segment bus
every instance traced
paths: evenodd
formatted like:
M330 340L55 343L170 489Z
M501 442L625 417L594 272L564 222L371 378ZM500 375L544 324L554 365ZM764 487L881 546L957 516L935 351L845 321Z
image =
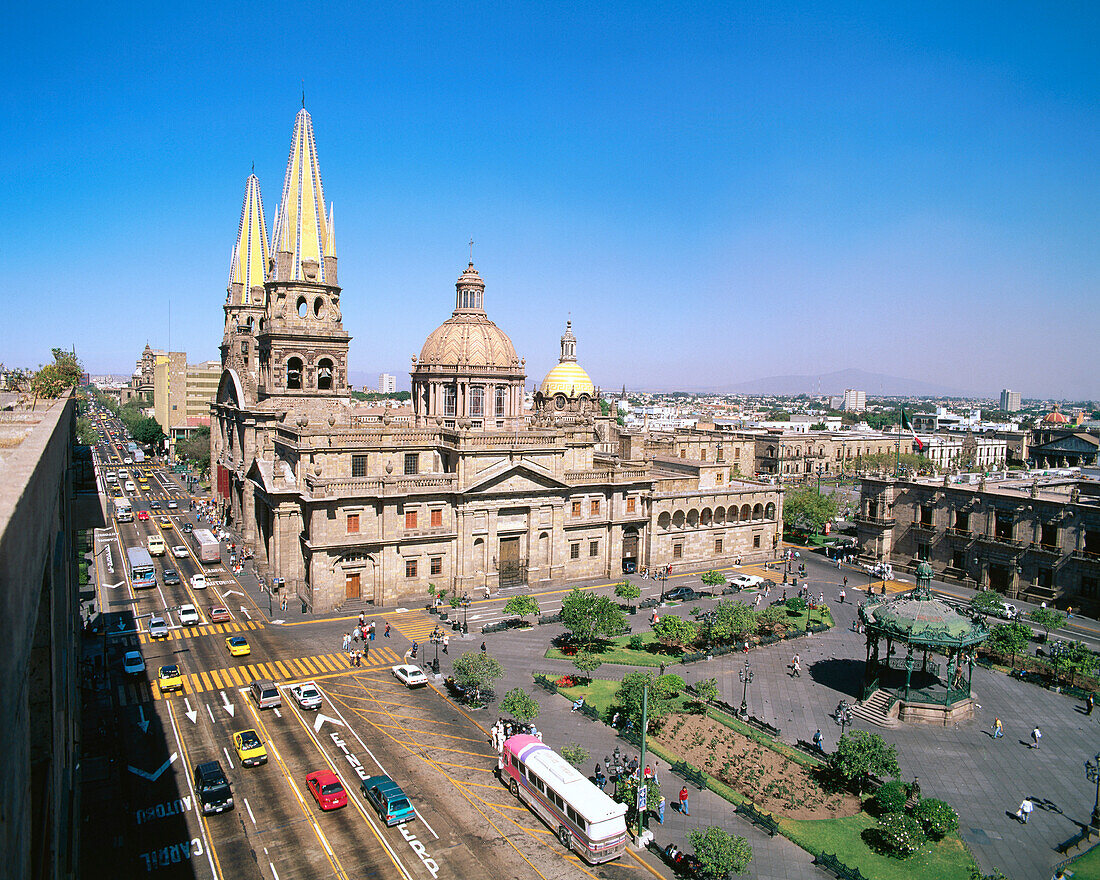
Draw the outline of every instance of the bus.
M512 794L528 805L555 833L562 845L577 853L590 864L603 863L619 857L625 852L627 835L625 819L626 806L616 802L536 737L524 734L505 739L498 766L502 781L506 781Z
M157 585L156 573L152 559L147 549L140 546L127 547L127 557L130 580L134 589L151 588Z
M220 543L210 530L195 528L192 533L192 541L197 558L203 563L217 563L221 561L221 550Z
M121 523L133 522L133 511L131 503L127 500L119 498L114 502L116 520Z

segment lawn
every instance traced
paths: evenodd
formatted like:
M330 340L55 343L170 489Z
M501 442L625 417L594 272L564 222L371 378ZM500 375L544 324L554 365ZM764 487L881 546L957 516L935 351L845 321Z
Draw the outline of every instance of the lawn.
M1067 866L1067 870L1073 872L1073 880L1100 880L1100 846L1096 846Z
M637 634L620 636L594 645L594 652L603 662L624 665L657 667L663 664L668 666L680 663L680 654L672 649L667 649L672 653L665 653L666 649L658 643L652 631ZM545 652L546 658L572 660L571 656L552 646ZM632 639L641 639L643 646L641 650L632 649L629 644Z
M586 704L596 709L602 718L609 719L609 711L621 682L615 680L594 679L589 683L581 684L571 688L563 689L559 692L572 702L583 697ZM685 707L694 700L687 692L683 692L672 701L673 711L685 711Z

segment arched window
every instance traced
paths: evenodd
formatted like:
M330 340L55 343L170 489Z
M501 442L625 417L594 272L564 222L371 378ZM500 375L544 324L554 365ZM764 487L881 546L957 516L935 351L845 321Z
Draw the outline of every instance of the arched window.
M300 390L302 387L303 364L301 359L297 357L291 357L287 362L287 388L290 390Z
M673 515L673 525L677 528L683 528L685 521L685 515L683 511L677 510Z
M317 386L318 390L331 390L333 386L333 362L327 358L322 358L318 363L318 369Z
M502 418L505 414L505 388L498 386L495 392L495 415Z
M765 509L765 513L764 518L768 520L774 520L776 516L776 505L773 503L769 503Z
M480 418L484 415L484 388L481 386L473 386L470 390L470 399L469 414L471 417Z
M457 388L453 385L448 385L444 387L444 415L452 417L456 416L457 400Z
M667 512L662 512L658 518L658 527L663 530L668 530L671 523L671 515Z
M699 520L699 513L696 509L692 509L688 512L687 521L688 526L693 528L698 526Z
M714 523L717 525L721 525L725 523L726 517L726 512L725 508L720 506L715 509L714 514ZM734 509L733 518L736 519L736 512Z
M700 514L700 524L705 527L711 525L713 518L712 512L710 508L704 508Z
M305 297L300 296L297 301L296 306L297 312L299 317L304 318L308 315L308 306Z
M751 519L751 510L750 505L746 504L741 506L740 513L740 521L747 521Z
M754 520L763 518L763 505L758 503L753 507L752 513L752 517Z

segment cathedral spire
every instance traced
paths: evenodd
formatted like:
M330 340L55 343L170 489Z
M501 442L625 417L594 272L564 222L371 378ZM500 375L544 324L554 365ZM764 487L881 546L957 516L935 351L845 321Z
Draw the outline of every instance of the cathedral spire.
M310 114L304 108L296 115L282 196L275 224L271 250L275 256L275 269L271 280L282 281L308 280L333 283L326 276L325 256L335 257L334 237L330 233Z
M258 178L251 173L246 182L246 188L237 238L232 252L229 279L230 305L263 305L262 294L268 260L268 245L266 224ZM253 290L258 289L257 298L253 298Z

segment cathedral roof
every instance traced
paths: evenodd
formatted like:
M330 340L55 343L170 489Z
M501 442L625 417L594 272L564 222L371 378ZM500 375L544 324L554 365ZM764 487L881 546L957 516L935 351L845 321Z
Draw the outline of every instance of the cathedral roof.
M296 116L281 202L276 217L271 248L272 252L292 254L288 278L275 277L279 281L304 280L302 262L311 261L318 265L318 280L325 281L324 256L335 256L335 238L326 209L310 114L303 108Z
M541 386L542 393L548 397L560 393L564 394L569 397L575 397L583 394L590 396L595 396L595 387L587 372L575 362L561 362L548 372Z
M512 343L507 334L488 318L483 306L484 283L471 262L456 283L456 306L451 317L430 334L424 344L419 359L419 364L426 366L437 366L460 369L466 367L508 369L520 369L520 363Z
M1043 420L1043 424L1069 424L1071 420L1065 415L1059 411L1056 407L1053 411L1045 416Z
M251 292L253 288L263 288L268 260L268 249L267 230L258 178L251 173L246 182L246 190L238 233L232 254L229 278L230 292L235 284L241 284L241 300L233 305L263 305L252 301Z

